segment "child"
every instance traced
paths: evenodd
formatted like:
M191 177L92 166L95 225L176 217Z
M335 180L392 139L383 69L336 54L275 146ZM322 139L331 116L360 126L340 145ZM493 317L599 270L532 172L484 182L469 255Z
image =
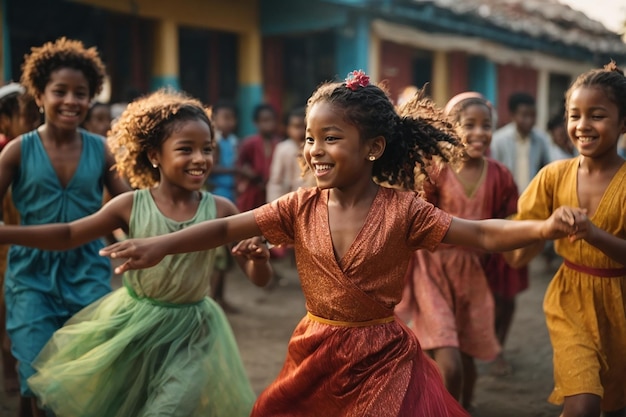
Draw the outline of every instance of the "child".
M547 123L547 130L549 133L551 139L550 148L551 161L554 161L564 159L568 159L577 156L577 153L576 149L570 140L568 136L562 113L553 116Z
M520 92L510 95L508 105L513 121L494 132L491 147L491 157L505 165L512 173L520 193L524 190L530 181L542 167L551 162L548 144L549 140L541 132L534 128L536 117L536 108L535 99L527 93Z
M81 42L62 38L33 49L23 64L22 83L34 98L46 121L38 129L22 135L9 143L0 155L0 197L4 197L11 186L14 203L24 225L74 220L96 212L101 206L104 185L113 196L129 189L112 169L114 160L101 137L92 135L78 128L88 112L90 99L100 90L104 76L104 67L95 48L85 49ZM26 381L34 371L31 363L52 334L77 311L109 292L111 272L110 262L98 256L98 250L103 246L99 239L67 252L49 252L18 246L11 246L5 281L5 294L7 310L7 328L12 344L12 352L20 364L18 370L22 395L32 397Z
M248 416L254 400L231 330L220 308L207 296L213 260L213 250L169 257L158 267L127 274L123 278L125 287L94 303L76 315L52 337L34 364L38 372L27 381L44 406L60 417L65 416ZM110 141L120 171L138 191L126 193L114 199L95 214L71 223L0 229L0 241L32 246L47 250L63 250L97 238L117 228L127 229L131 238L166 234L206 220L236 214L236 208L229 200L201 191L212 167L214 140L208 114L199 102L179 94L160 91L132 103L112 129ZM264 285L270 276L268 248L259 242L241 242L238 253L246 254L248 259L241 259L241 265L255 284Z
M626 162L616 154L619 136L626 132L626 78L621 70L612 62L602 69L592 70L579 76L566 93L566 117L568 134L580 154L578 158L558 161L543 169L520 197L518 219L546 219L561 205L571 205L586 210L587 220L572 238L555 241L556 252L565 259L548 288L544 301L544 309L553 348L555 387L548 400L556 404L564 404L563 416L600 416L601 410L608 416L624 416L626 404L626 317L625 313L626 299L626 208ZM518 260L522 264L543 248L539 244L517 252Z
M237 115L234 103L221 101L213 105L211 112L212 121L216 131L217 144L214 154L215 164L209 177L209 188L214 195L226 198L233 202L236 202L235 189L235 181L237 170L236 163L239 140L235 133L237 125ZM211 296L222 308L227 313L237 313L239 310L226 301L224 295L226 275L232 265L232 259L228 248L224 246L216 250L216 257L213 275L211 279Z
M354 71L346 82L322 84L308 101L307 118L307 136L303 154L317 181L317 188L302 188L256 210L202 224L165 236L116 243L100 252L113 258L129 258L116 270L121 271L155 265L166 253L202 250L263 233L273 244L294 244L298 269L309 312L296 328L289 345L286 362L276 381L260 395L251 416L466 416L465 410L446 392L436 367L424 355L414 334L394 318L393 308L401 298L404 275L413 252L419 247L434 249L439 242L476 246L489 250L505 250L545 238L561 237L574 230L572 224L581 213L564 207L548 221L523 223L502 220L472 221L453 218L420 198L413 192L379 186L374 180L409 189L416 185L414 167L420 167L431 158L449 158L456 153L456 140L447 133L429 124L426 118L415 119L408 115L398 116L388 96L361 71Z
M25 88L17 83L10 83L0 88L0 122L1 148L20 135L36 128L40 123L40 114L33 97L26 93ZM1 244L0 249L0 348L3 367L4 387L7 394L19 393L19 384L16 369L17 364L10 351L10 341L5 327L6 315L4 296L4 279L9 246ZM7 224L19 224L19 216L16 209L11 200L10 190L8 191L2 201L2 223ZM31 408L29 403L27 408Z
M111 127L112 119L111 110L109 104L98 102L91 103L91 105L82 126L87 131L101 136L106 137L108 132Z
M483 267L484 253L476 249L455 246L441 245L435 252L417 251L409 275L402 302L395 310L399 315L410 319L411 325L423 349L430 352L440 369L447 389L466 409L470 409L477 374L474 359L493 360L500 352L500 345L496 337L494 325L494 302ZM465 154L458 170L443 166L425 185L425 199L446 212L465 219L503 218L514 213L517 200L517 188L511 174L503 164L484 156L491 142L492 126L492 109L490 104L480 93L466 92L453 97L446 106L445 112L455 127L465 147Z
M288 139L279 143L276 147L272 160L267 188L267 202L270 202L292 191L296 190L301 186L305 185L305 181L302 175L302 171L299 160L304 143L306 126L305 119L305 108L293 108L287 116L285 125Z
M237 187L238 192L237 205L240 211L248 211L266 203L266 187L270 172L270 168L275 147L280 141L276 134L277 128L276 112L270 104L259 104L254 111L254 121L259 133L245 139L240 148L237 163L239 177Z

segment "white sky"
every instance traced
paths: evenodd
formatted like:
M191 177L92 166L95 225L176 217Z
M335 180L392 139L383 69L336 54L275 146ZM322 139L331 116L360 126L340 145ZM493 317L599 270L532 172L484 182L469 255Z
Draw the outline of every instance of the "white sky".
M560 2L568 5L574 9L581 11L589 17L602 23L609 29L618 33L623 33L624 29L624 23L626 20L626 1L622 0L559 0Z

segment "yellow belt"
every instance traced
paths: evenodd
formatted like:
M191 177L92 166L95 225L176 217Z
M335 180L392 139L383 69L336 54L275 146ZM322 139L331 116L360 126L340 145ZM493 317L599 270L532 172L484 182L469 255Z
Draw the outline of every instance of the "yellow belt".
M307 316L310 320L329 325L333 326L348 327L364 327L369 326L389 323L394 321L396 317L392 316L383 318L357 322L339 321L327 319L317 316L307 311Z

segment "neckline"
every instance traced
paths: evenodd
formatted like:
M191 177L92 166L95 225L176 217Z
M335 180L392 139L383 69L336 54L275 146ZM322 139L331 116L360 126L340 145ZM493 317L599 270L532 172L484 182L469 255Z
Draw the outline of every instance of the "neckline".
M172 224L179 225L190 223L196 221L200 213L200 209L208 195L207 193L200 192L201 199L200 200L196 211L192 217L186 220L178 221L169 217L164 214L158 206L151 192L150 188L144 190L145 191L152 207L163 219Z

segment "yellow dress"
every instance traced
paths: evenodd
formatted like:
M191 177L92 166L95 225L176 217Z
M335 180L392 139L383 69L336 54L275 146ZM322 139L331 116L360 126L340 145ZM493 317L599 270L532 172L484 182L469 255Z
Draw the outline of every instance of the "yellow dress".
M585 393L599 395L602 399L602 409L608 412L626 407L626 266L612 260L596 248L582 240L572 243L565 238L555 242L556 252L565 259L552 281L544 298L544 310L554 352L554 371L555 387L549 398L550 403L562 404L564 397ZM519 199L518 219L546 219L559 206L579 207L577 191L577 174L579 158L552 163L541 171ZM626 238L626 163L624 163L605 191L596 211L589 219L598 227L622 239Z

